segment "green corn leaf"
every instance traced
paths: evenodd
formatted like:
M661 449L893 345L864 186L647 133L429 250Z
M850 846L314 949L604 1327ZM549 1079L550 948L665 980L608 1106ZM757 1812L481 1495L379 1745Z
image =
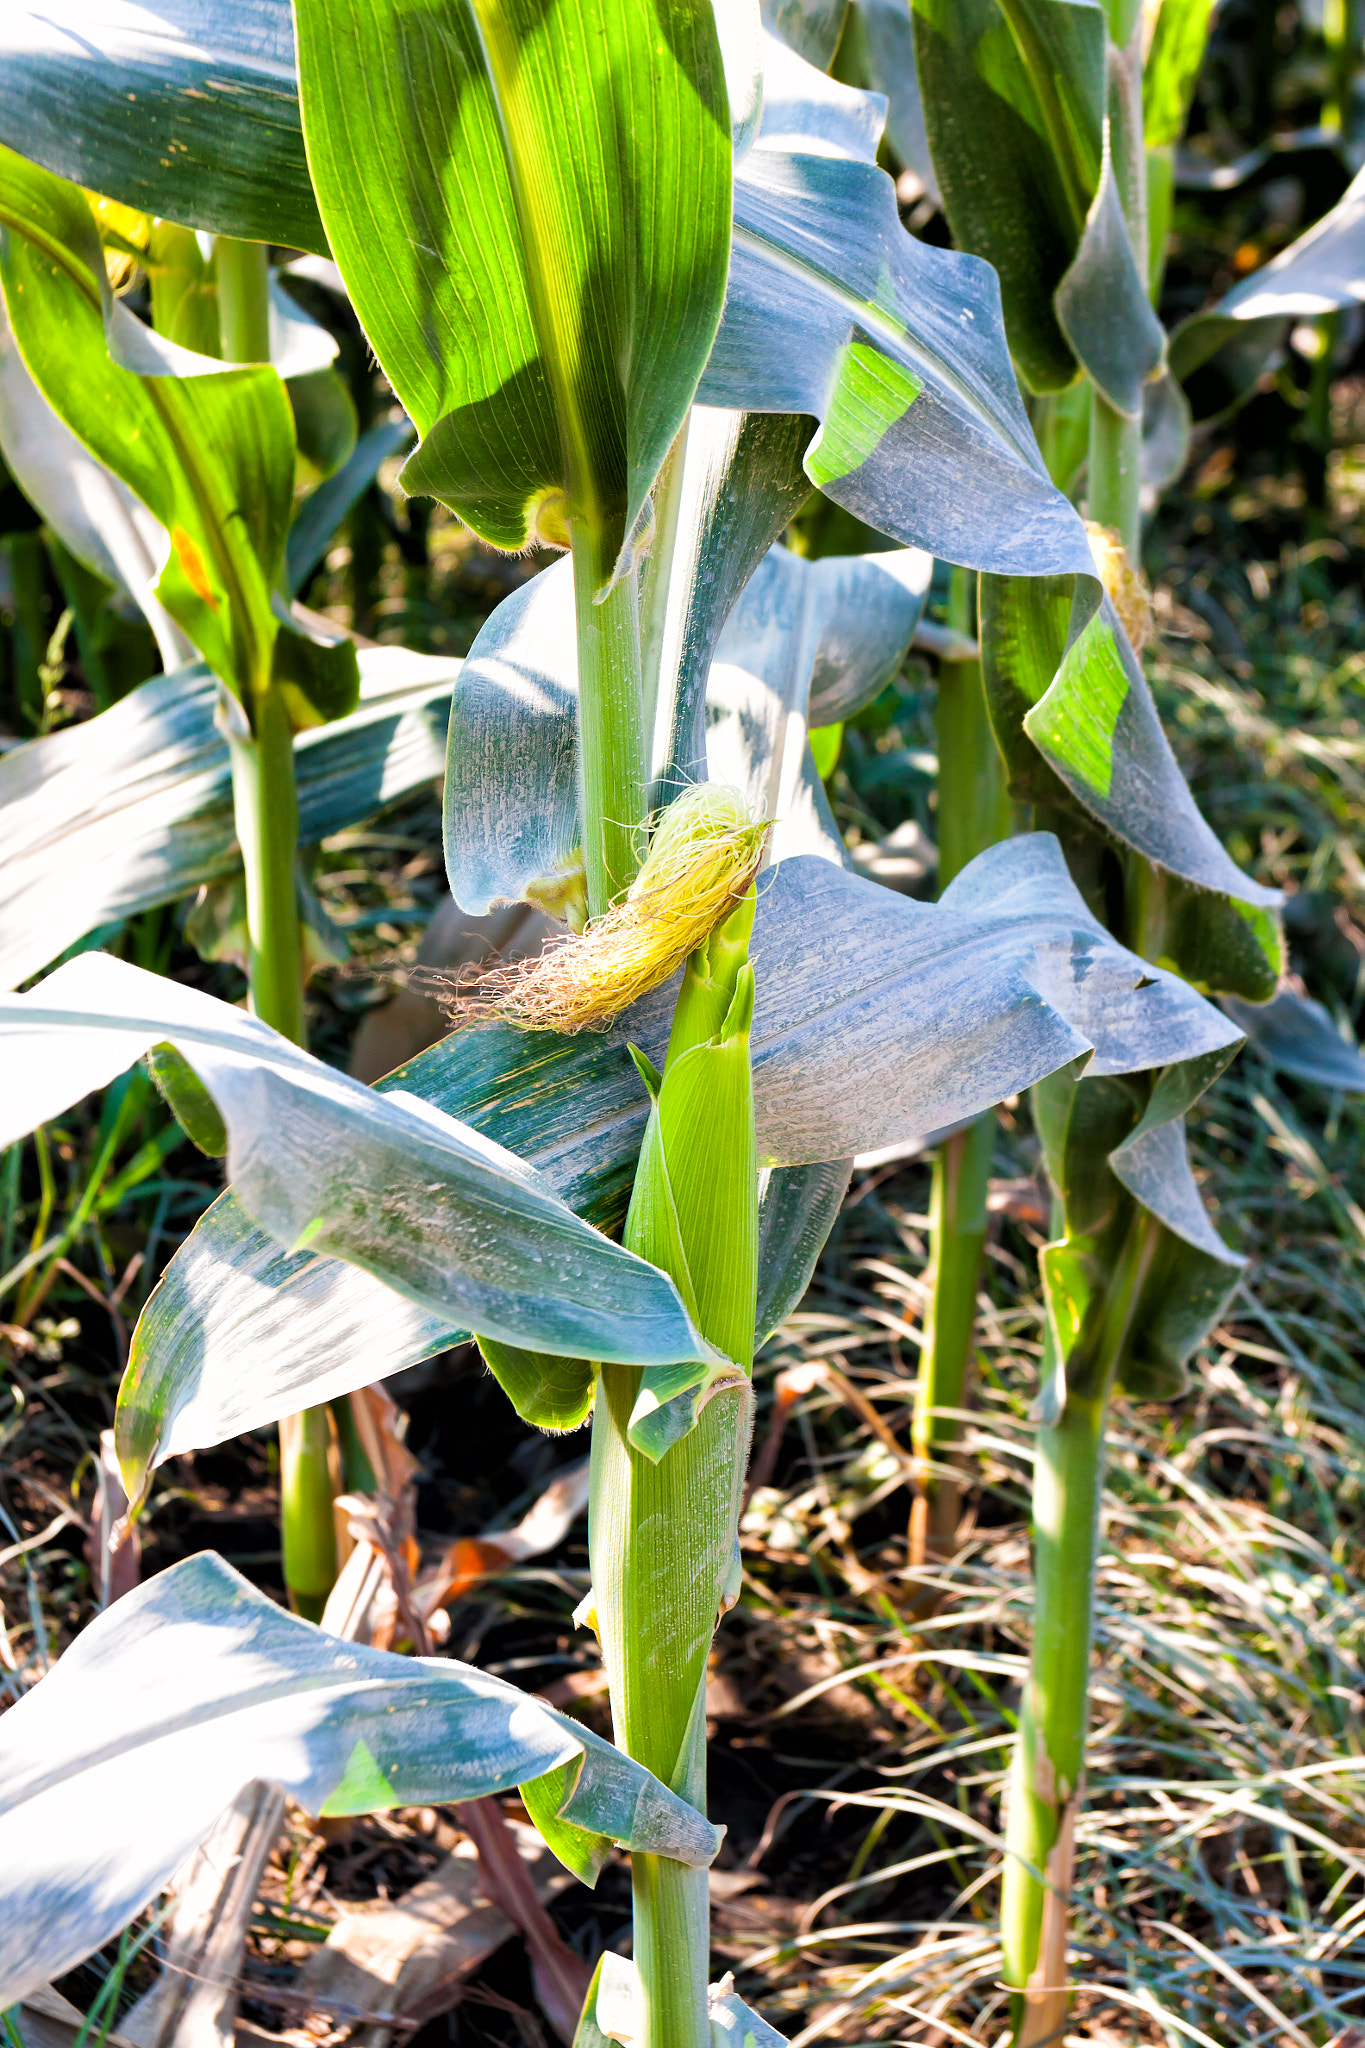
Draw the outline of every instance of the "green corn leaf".
M110 294L99 237L83 194L6 150L0 150L0 276L11 325L26 366L54 410L87 450L134 494L165 530L167 551L155 588L156 598L227 687L249 704L278 672L300 725L354 707L358 671L350 641L314 642L277 611L294 480L295 437L289 401L273 367L226 368L160 339Z
M1148 147L1169 148L1179 143L1183 135L1208 37L1215 0L1160 0L1143 68L1144 137Z
M1010 346L1027 382L1036 392L1061 390L1084 367L1117 410L1133 418L1140 409L1142 385L1161 363L1165 338L1147 299L1144 276L1128 236L1107 143L1109 26L1098 0L913 0L917 54L931 150L956 244L989 260L999 274Z
M8 829L0 846L0 986L16 987L93 930L241 873L227 744L214 716L220 687L202 664L153 678L99 716L13 750L0 758L0 800ZM294 739L301 843L311 845L438 778L443 764L450 692L460 662L388 647L359 651L360 701L357 711L329 725L309 727Z
M0 1741L5 1807L0 1819L0 2005L10 2005L79 1962L120 1931L162 1889L233 1798L256 1777L278 1782L311 1814L342 1815L480 1797L518 1787L551 1847L584 1880L592 1884L613 1843L705 1867L720 1844L716 1829L612 1744L505 1681L453 1659L413 1659L338 1640L284 1611L215 1555L201 1553L165 1570L90 1623L37 1688L4 1715Z
M681 0L624 9L601 0L419 1L297 0L300 91L310 166L328 236L366 334L423 439L403 472L406 488L440 498L494 545L520 549L537 533L565 545L573 528L590 537L598 581L605 581L646 509L649 491L691 400L715 331L725 287L730 195L730 113L711 9ZM656 194L686 190L687 205L657 208Z
M115 0L84 0L76 18L39 0L10 0L0 14L0 141L60 176L166 220L245 239L328 253L303 151L294 79L294 35L288 0L159 0L154 12Z
M481 1355L521 1418L533 1426L556 1433L576 1429L586 1422L594 1401L596 1367L586 1359L563 1357L522 1349L481 1336L478 1340Z
M0 998L0 1030L7 1058L26 1082L5 1104L5 1142L53 1116L166 1040L187 1061L211 1096L229 1134L228 1165L237 1198L248 1213L284 1247L350 1261L429 1314L463 1321L501 1340L562 1353L645 1364L710 1354L665 1276L583 1224L533 1170L506 1150L405 1092L378 1093L328 1068L232 1006L95 953L66 963L29 995ZM129 1495L146 1470L146 1449L128 1447Z
M837 85L771 37L765 51L765 110L757 143L740 154L734 189L735 227L725 314L700 392L709 406L812 416L823 426L805 466L812 481L861 519L905 544L1002 573L1089 572L1089 557L1076 517L1045 476L1018 393L1004 338L997 283L988 267L914 242L900 224L891 180L874 165L883 116L880 97ZM250 238L259 234L259 209L288 207L294 181L306 178L296 129L289 180L271 154L296 119L288 10L281 0L254 0L249 22L212 15L225 58L251 72L268 46L273 125L257 188L240 151L234 152L218 198L224 211L208 222L186 204L154 204L86 165L83 182L171 217ZM431 257L405 238L406 190L392 200L400 234L356 226L372 276L357 304L374 340L367 299L380 300L373 317L400 332L433 405L444 402L434 387L425 341L418 344L393 292L395 248L413 272L413 304L426 304L426 281L440 294L449 221L416 232ZM362 128L373 119L381 163L373 188L386 208L405 155L391 128L418 117L374 112L382 96L349 94L348 107ZM91 0L89 34L111 50L100 89L145 91L137 36L105 34L102 0ZM210 161L220 96L210 84L204 105L187 93L176 102L176 135L192 160ZM85 80L76 51L42 26L21 33L42 45L44 92L63 76L69 104L79 104ZM317 17L335 63L356 69L334 13L317 3ZM322 247L310 217L298 211L273 237L304 249ZM0 114L22 133L23 97L7 101L7 76L0 62ZM450 162L451 132L443 127L433 145L439 164ZM169 30L168 66L180 62L180 16ZM524 377L503 393L514 410L527 383ZM688 165L685 188L710 190ZM357 193L340 193L337 207L361 206ZM686 318L701 320L703 293ZM499 459L497 486L511 473Z
M123 482L94 459L48 404L28 370L14 340L3 298L0 294L0 456L29 501L80 564L135 601L150 624L166 669L174 669L193 659L192 645L152 594L167 544L164 530Z
M782 1161L765 1179L759 1222L761 1332L798 1297L846 1184L847 1164L818 1165L960 1121L1095 1047L1092 1069L1102 1075L1147 1069L1237 1042L1238 1029L1181 981L1126 954L1084 907L1052 837L1032 834L1005 842L966 867L938 904L921 904L847 873L832 860L797 854L762 882L755 919L756 1003L751 1039L759 1161ZM123 1455L154 1462L259 1426L308 1403L336 1397L443 1349L467 1334L471 1323L423 1306L353 1265L281 1248L229 1192L214 1204L170 1264L136 1329L117 1424ZM667 986L634 1007L605 1033L566 1037L496 1027L458 1034L401 1068L376 1093L410 1093L517 1152L578 1215L613 1233L622 1228L650 1104L628 1046L664 1064L675 993Z
M188 1061L168 1043L152 1047L145 1056L147 1069L182 1130L207 1157L224 1158L230 1148L227 1128L212 1096Z
M1139 858L1146 871L1132 880L1134 890L1163 898L1159 946L1143 946L1201 985L1261 1000L1273 993L1283 960L1275 891L1259 886L1236 868L1197 809L1162 730L1142 669L1107 599L1077 635L1072 630L1074 592L1070 578L1006 579L982 579L981 630L983 674L995 733L1009 768L1012 794L1071 819L1082 837L1104 836Z
M1223 1243L1207 1215L1189 1164L1183 1116L1234 1056L1234 1045L1142 1075L1090 1079L1059 1073L1034 1090L1035 1114L1050 1177L1062 1205L1064 1235L1041 1253L1052 1353L1052 1371L1043 1396L1046 1417L1055 1420L1071 1393L1087 1398L1098 1394L1103 1336L1115 1275L1132 1274L1132 1295L1116 1367L1117 1385L1137 1398L1173 1399L1186 1388L1186 1364L1218 1318L1246 1262Z

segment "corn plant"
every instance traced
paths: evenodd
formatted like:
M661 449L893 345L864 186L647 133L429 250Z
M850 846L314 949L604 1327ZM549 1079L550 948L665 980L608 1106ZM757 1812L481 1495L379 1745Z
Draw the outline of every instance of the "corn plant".
M995 274L978 258L914 243L876 160L882 103L829 79L759 27L758 9L685 0L296 0L298 110L279 86L294 56L283 11L201 8L181 45L162 41L141 122L197 141L151 161L119 100L148 82L138 23L91 10L111 62L90 76L78 134L44 122L63 51L39 24L14 74L36 111L15 181L87 248L59 174L214 233L333 251L369 341L422 437L402 476L505 549L545 539L566 555L497 610L453 683L446 777L446 866L464 908L527 898L574 909L587 923L527 973L480 989L458 1032L372 1091L325 1068L267 1021L91 954L0 1005L12 1076L0 1139L9 1140L147 1056L190 1135L227 1158L232 1183L171 1263L136 1330L116 1431L130 1499L165 1458L336 1397L472 1333L521 1416L540 1428L592 1423L589 1602L610 1685L614 1746L466 1666L345 1648L259 1597L217 1559L192 1559L124 1598L0 1726L10 1803L0 1822L0 1997L11 2000L104 1942L150 1900L245 1778L275 1776L313 1811L337 1813L521 1787L530 1814L567 1866L591 1882L614 1841L632 1854L635 1966L598 1976L581 2032L671 2046L761 2025L708 1990L704 1674L713 1630L738 1591L737 1530L755 1348L801 1294L858 1152L971 1118L1033 1085L1067 1227L1047 1270L1053 1327L1043 1465L1097 1497L1099 1433L1110 1383L1175 1377L1233 1270L1198 1204L1179 1119L1241 1035L1179 972L1209 935L1246 994L1273 985L1274 905L1228 862L1185 791L1076 512L1047 475L1012 373ZM896 897L848 871L805 735L866 703L905 653L935 554L982 574L983 669L1007 763L1050 829L984 847L931 906ZM1068 1545L1056 1570L1040 1548L1040 1604L1071 1659L1066 1692L1027 1700L1006 1937L1027 2039L1057 1989L1036 1971L1064 1939L1067 1819L1078 1793L1089 1641L1086 1561ZM901 546L847 562L802 560L774 545L811 485ZM1100 848L1162 899L1133 946L1111 935L1092 906ZM269 97L266 147L223 139L252 92ZM38 266L12 225L0 262ZM89 1745L91 1701L116 1702Z

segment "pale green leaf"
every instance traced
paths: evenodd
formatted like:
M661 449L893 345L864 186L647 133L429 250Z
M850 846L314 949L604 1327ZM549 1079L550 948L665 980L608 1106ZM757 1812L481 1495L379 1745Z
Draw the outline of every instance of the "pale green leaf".
M282 573L294 478L294 433L287 397L273 368L227 368L162 341L111 296L94 221L82 193L0 149L0 279L16 341L32 377L81 444L128 487L166 531L168 546L155 596L228 688L243 697L268 684L277 630L271 599Z
M98 927L240 873L228 748L214 716L220 686L203 666L196 666L152 679L99 716L13 750L0 758L0 801L7 827L0 853L0 986L16 986ZM392 648L360 651L360 708L330 725L310 727L294 739L301 843L312 844L440 777L450 693L460 663Z
M760 891L753 944L757 990L752 1042L759 1159L784 1162L768 1178L760 1214L760 1299L765 1268L789 1288L810 1266L836 1209L847 1166L822 1166L806 1177L804 1163L840 1159L959 1121L1094 1049L1090 1070L1104 1075L1146 1069L1237 1042L1238 1030L1183 982L1125 953L1084 907L1052 837L1034 834L1002 843L963 870L938 905L915 902L810 855L786 860ZM136 1332L118 1423L124 1454L152 1462L274 1420L307 1402L334 1397L445 1348L471 1327L400 1297L366 1273L308 1253L284 1254L228 1194L212 1207L171 1263ZM538 1167L553 1191L602 1229L621 1228L649 1104L627 1047L635 1042L660 1066L672 1021L671 985L632 1008L607 1032L571 1038L496 1027L459 1034L412 1061L386 1084L420 1096Z
M561 1353L638 1364L709 1355L667 1278L581 1222L532 1167L486 1137L406 1091L379 1093L329 1068L232 1006L99 953L66 963L28 995L0 998L0 1030L8 1071L25 1077L4 1103L0 1142L8 1142L106 1084L152 1047L167 1040L190 1065L212 1097L228 1131L228 1171L241 1206L283 1248L347 1261L396 1290L427 1314L464 1322L503 1341Z
M13 338L4 301L0 295L0 456L27 498L75 558L108 583L132 597L149 622L167 670L193 659L190 642L156 599L153 589L168 550L166 532L126 485L94 459L47 402L29 372Z
M591 1883L613 1843L702 1867L713 1859L720 1836L702 1816L609 1742L505 1681L452 1659L416 1659L340 1641L281 1609L218 1557L202 1553L162 1572L89 1624L38 1687L7 1711L0 1726L0 1774L6 1793L0 1824L0 2005L9 2005L71 1968L115 1935L162 1890L231 1800L256 1777L276 1782L312 1815L335 1815L473 1799L522 1786L552 1848Z

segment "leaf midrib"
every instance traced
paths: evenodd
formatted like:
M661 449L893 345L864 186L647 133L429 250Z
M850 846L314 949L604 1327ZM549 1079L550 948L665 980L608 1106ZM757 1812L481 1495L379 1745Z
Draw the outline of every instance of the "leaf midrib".
M470 15L482 54L520 233L527 296L543 362L554 396L562 449L570 472L566 480L571 519L577 513L594 532L600 530L602 516L586 421L570 366L581 368L581 355L563 329L545 265L543 206L536 203L537 191L553 192L556 185L534 117L526 119L528 94L519 81L518 52L509 49L501 27L503 10L496 0L468 0Z

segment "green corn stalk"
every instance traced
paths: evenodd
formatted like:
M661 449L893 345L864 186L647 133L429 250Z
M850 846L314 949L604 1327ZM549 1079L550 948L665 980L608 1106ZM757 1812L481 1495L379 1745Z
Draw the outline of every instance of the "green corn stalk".
M932 1168L929 1289L912 1424L912 1447L917 1467L910 1530L910 1566L916 1571L949 1551L956 1532L960 1504L958 1484L942 1470L960 1431L954 1413L963 1407L986 1230L988 1188L996 1124L994 1109L939 1146ZM990 728L978 658L941 664L937 698L939 880L943 888L981 851L1010 834L1012 818L1003 765ZM974 588L968 572L955 567L950 588L950 624L964 635L975 631Z
M755 979L747 955L755 904L754 888L686 966L662 1076L635 1054L653 1101L626 1228L625 1243L669 1273L718 1357L709 1370L602 1368L593 1416L590 1535L594 1603L618 1744L702 1811L706 1800L705 1681L709 1648L720 1613L737 1593L737 1523L749 1441L757 1266L757 1164L749 1044ZM639 1970L647 2048L706 2048L709 1945L707 1874L659 1856L634 1857L634 1956Z
M253 693L250 719L237 704L225 703L235 819L244 868L251 1003L255 1014L298 1045L306 1042L302 945L297 886L298 817L292 721L282 688L273 680ZM154 275L153 310L158 327L179 340L191 329L199 342L211 337L225 361L269 361L268 251L265 245L217 237L212 261L216 288L193 284L198 244L189 252L166 240L161 271ZM319 1619L338 1569L332 1501L333 1429L327 1408L288 1418L280 1427L281 1538L285 1581L294 1608L308 1619ZM181 237L189 232L157 224L164 237ZM216 334L203 332L205 313Z
M1015 2048L1036 2048L1062 2039L1068 2013L1067 1944L1076 1824L1083 1798L1094 1624L1094 1595L1105 1465L1105 1436L1110 1399L1136 1330L1161 1236L1156 1217L1136 1203L1127 1201L1100 1243L1070 1235L1048 1249L1043 1262L1049 1309L1043 1364L1048 1412L1037 1437L1033 1495L1034 1557L1033 1643L1009 1790L1001 1918L1005 1981L1011 1988ZM1084 1264L1102 1251L1108 1281L1087 1301L1081 1328L1071 1330L1059 1370L1058 1328L1074 1307L1068 1266ZM1079 1083L1064 1072L1033 1090L1040 1125L1065 1128Z
M297 889L298 814L292 725L282 691L273 685L258 698L253 728L229 733L235 815L245 874L252 1004L257 1014L296 1043L306 1043L302 948ZM281 1536L285 1582L295 1609L309 1619L319 1620L338 1570L333 1507L332 1426L328 1409L320 1407L288 1419L279 1427ZM225 360L268 361L268 252L265 245L218 237L215 246L222 353Z

